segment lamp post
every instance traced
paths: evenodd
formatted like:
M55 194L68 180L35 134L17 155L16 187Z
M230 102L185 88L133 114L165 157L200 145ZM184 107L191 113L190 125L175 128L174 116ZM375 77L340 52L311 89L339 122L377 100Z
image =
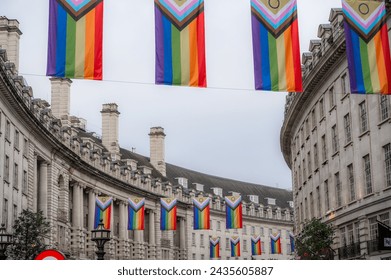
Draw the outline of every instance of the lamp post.
M97 246L98 250L96 253L98 257L98 260L104 260L105 251L104 250L104 246L106 242L110 240L110 230L104 228L103 220L101 219L99 224L97 228L91 231L92 232L92 236L91 240L95 242Z
M7 256L5 254L6 250L9 245L13 243L13 235L6 232L6 229L5 224L2 224L0 230L0 260L6 260L7 258Z

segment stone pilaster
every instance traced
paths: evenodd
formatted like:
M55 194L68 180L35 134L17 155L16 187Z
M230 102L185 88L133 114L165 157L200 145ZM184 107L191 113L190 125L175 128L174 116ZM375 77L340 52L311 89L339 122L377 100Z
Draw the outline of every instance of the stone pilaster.
M48 209L47 205L48 201L48 164L45 162L41 162L40 166L39 167L39 182L38 201L39 205L38 206L38 210L42 211L45 218L49 217L48 216Z
M149 218L149 251L148 256L149 254L149 259L157 259L156 250L156 241L155 234L156 236L155 219L155 214L153 210L149 210L148 212Z

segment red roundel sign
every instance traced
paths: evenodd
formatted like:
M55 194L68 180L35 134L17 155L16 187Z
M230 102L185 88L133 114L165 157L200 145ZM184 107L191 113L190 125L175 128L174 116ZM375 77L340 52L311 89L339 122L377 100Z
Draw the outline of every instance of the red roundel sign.
M55 250L45 250L36 256L35 260L65 260L65 256L60 252Z

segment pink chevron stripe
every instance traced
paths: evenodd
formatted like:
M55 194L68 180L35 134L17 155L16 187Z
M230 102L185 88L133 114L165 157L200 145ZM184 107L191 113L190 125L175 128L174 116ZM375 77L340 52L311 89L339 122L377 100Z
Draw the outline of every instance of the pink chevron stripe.
M178 9L179 8L175 5L173 5L171 1L167 0L163 0L161 1L165 3L169 6L180 16L181 16L194 6L198 4L199 0L193 0L188 3L189 4L185 4L184 3L185 7Z
M268 20L269 19L275 24L279 23L283 17L291 11L296 4L296 0L292 0L290 4L287 5L282 9L275 15L266 7L265 8L264 4L257 1L253 1L267 16Z
M384 5L380 5L372 15L366 20L357 15L356 11L349 5L344 2L343 3L343 8L345 8L349 14L359 22L363 27L368 28L380 15L383 11L385 7Z

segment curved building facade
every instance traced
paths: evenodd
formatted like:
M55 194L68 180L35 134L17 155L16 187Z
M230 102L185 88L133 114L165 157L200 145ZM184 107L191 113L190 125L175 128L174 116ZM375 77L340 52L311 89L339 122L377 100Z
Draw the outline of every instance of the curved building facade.
M95 200L97 196L110 196L114 200L111 215L111 239L106 246L106 259L209 259L209 237L220 237L220 255L222 259L231 259L229 237L236 236L241 237L241 256L235 259L292 259L289 234L293 229L293 204L291 191L226 179L204 174L166 163L164 147L165 137L164 128L154 126L150 131L150 156L146 157L120 147L118 140L119 129L118 124L119 112L117 104L103 104L102 109L102 138L86 130L86 120L69 115L71 79L51 79L51 104L44 100L34 98L33 91L18 74L19 22L0 16L0 221L11 231L13 223L24 208L34 211L42 210L52 227L47 239L48 245L65 253L69 259L95 259L95 246L91 239L91 231L94 226ZM241 194L243 201L243 229L226 230L224 196ZM145 211L145 231L127 231L127 199L132 196L146 198ZM211 230L193 230L193 216L192 197L206 196L211 198ZM160 231L160 197L178 198L177 231ZM263 255L251 256L251 235L261 235ZM272 254L270 248L270 234L281 234L281 254Z
M292 176L295 211L295 231L300 232L305 221L314 218L319 218L323 221L332 224L335 229L334 248L337 256L341 259L366 258L372 259L387 258L391 256L391 251L379 251L377 243L378 234L377 220L390 226L391 204L391 100L389 95L360 95L350 94L342 10L332 8L329 19L330 23L320 25L318 31L319 39L311 40L308 51L302 56L304 93L292 93L287 96L284 122L281 131L281 147L285 160L292 171ZM391 27L389 18L388 23L389 31Z

